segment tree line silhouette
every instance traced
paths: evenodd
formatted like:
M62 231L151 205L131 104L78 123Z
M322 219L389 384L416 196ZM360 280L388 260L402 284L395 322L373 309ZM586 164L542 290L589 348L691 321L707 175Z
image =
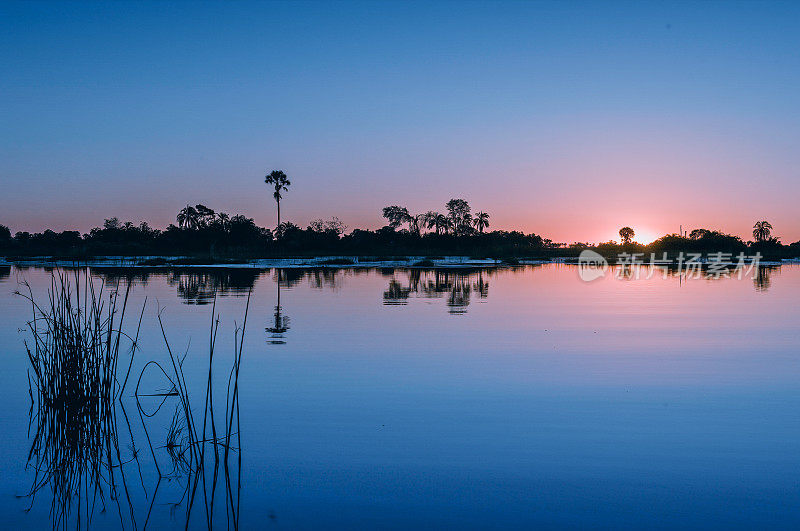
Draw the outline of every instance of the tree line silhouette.
M216 211L202 204L187 205L176 214L176 222L163 230L152 228L145 222L135 224L112 217L86 234L73 231L30 233L22 231L12 234L8 227L0 225L0 254L8 257L47 255L78 259L99 256L180 256L214 260L298 256L342 255L383 257L408 255L429 257L448 255L506 259L567 257L577 256L583 249L592 249L610 258L624 252L658 253L701 252L759 253L768 258L787 258L800 256L800 241L786 246L772 235L773 227L768 221L758 221L753 228L753 241L747 242L738 237L716 230L697 228L686 234L668 234L647 245L635 242L635 230L627 226L619 230L620 242L562 244L533 233L498 230L490 231L490 215L484 211L473 212L466 199L454 198L446 202L444 210L412 214L406 206L390 205L381 210L387 224L378 230L354 229L348 233L346 225L335 216L329 220L314 219L304 229L290 221L281 221L280 210L281 201L292 183L283 171L273 170L264 177L277 205L277 226L273 229L257 226L253 218Z
M251 258L288 256L343 255L397 256L401 255L544 256L553 243L535 234L525 234L519 231L488 231L490 216L485 211L472 214L470 206L465 199L453 199L446 204L446 213L431 212L412 216L406 207L390 206L382 209L388 225L376 230L355 229L347 233L348 227L338 218L311 220L305 229L289 221L280 222L275 229L259 227L252 218L219 212L203 204L187 205L177 213L175 223L162 230L152 228L146 223L122 222L116 217L105 220L102 226L94 228L85 234L74 231L57 232L50 230L39 233L18 232L12 236L8 228L0 225L0 254L11 256L51 255L76 258L98 256L188 256L222 258Z
M416 235L420 235L424 229L434 230L436 235L449 234L460 236L466 236L473 235L475 231L483 233L485 228L489 228L489 214L482 211L472 216L470 207L467 201L463 199L452 199L446 204L447 214L443 214L435 211L430 211L421 214L411 215L406 207L401 207L396 205L388 206L383 209L383 217L388 221L388 226L396 229L404 224L408 224L408 231Z
M607 242L594 245L577 242L566 247L573 255L585 249L592 249L609 258L625 253L655 253L659 259L666 253L668 257L674 257L680 253L729 253L734 256L743 253L751 256L759 253L766 259L800 258L800 241L787 245L782 244L779 238L772 235L773 226L767 221L763 220L755 223L752 231L753 241L744 241L741 237L728 234L721 231L697 228L682 234L667 234L646 245L635 242L635 230L627 226L619 229L620 242Z
M388 224L376 230L354 229L347 233L347 226L337 218L312 220L305 229L286 220L273 230L257 226L252 218L215 211L204 205L186 206L178 212L175 223L162 230L152 228L145 222L137 224L112 218L85 234L74 231L56 232L48 229L40 233L16 232L13 236L7 226L0 225L0 254L7 257L50 256L78 259L100 256L177 256L201 259L233 259L320 255L394 257L407 255L432 257L454 255L501 259L573 257L585 249L592 249L609 258L622 253L650 253L674 255L680 252L751 254L758 252L767 259L800 257L800 242L784 245L774 236L770 222L760 221L754 225L752 242L717 230L697 228L683 235L667 234L647 245L635 242L635 231L628 226L620 229L620 242L559 244L535 234L501 230L487 231L491 217L483 211L471 216L469 203L461 198L447 202L445 214L433 211L412 215L406 207L394 205L385 207L382 213Z

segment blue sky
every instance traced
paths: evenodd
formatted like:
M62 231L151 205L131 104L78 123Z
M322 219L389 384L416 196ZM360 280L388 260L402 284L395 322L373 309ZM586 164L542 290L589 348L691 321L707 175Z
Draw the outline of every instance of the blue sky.
M493 227L536 232L560 241L599 241L616 237L618 226L631 225L642 235L677 231L678 226L718 228L745 236L756 219L768 218L784 241L800 240L800 222L797 218L800 60L800 10L791 3L383 3L5 3L0 8L0 174L5 192L0 197L0 222L15 230L88 229L111 215L164 227L185 203L198 203L255 218L261 225L274 225L275 206L262 178L270 169L284 169L294 182L282 205L282 216L304 226L311 218L337 216L351 226L379 227L381 206L406 204L412 212L441 208L450 197L463 197L492 215Z

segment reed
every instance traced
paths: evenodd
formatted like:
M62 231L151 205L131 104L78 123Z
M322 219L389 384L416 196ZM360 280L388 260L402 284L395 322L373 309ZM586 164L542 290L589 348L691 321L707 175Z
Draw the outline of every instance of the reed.
M151 441L144 418L152 418L171 398L178 401L163 445L158 448L164 448L173 468L165 474L161 472L154 447L150 442L151 452L160 478L174 479L184 477L186 481L183 495L174 508L186 501L186 528L188 529L196 499L201 495L207 525L211 528L214 524L214 510L220 469L222 473L227 524L234 529L238 529L241 482L241 438L239 428L239 378L250 299L248 295L242 326L236 326L234 332L233 362L229 371L225 393L225 409L221 418L215 407L214 380L214 361L220 319L216 312L216 295L213 299L208 347L207 376L202 412L196 409L183 369L186 354L179 358L171 346L161 311L158 315L158 321L169 359L168 368L154 360L148 361L142 369L134 392L148 441ZM165 378L169 391L162 393L141 393L142 378L148 370L158 372ZM146 414L139 399L146 396L162 396L162 400L154 411ZM234 453L237 457L236 461L231 460Z
M52 272L50 286L42 303L38 302L29 284L23 283L26 292L16 292L30 302L32 316L26 324L31 338L24 343L29 361L32 441L27 465L34 470L33 484L27 494L31 508L38 493L49 486L52 492L51 515L53 528L90 528L96 511L105 512L109 505L115 508L122 528L138 528L125 474L126 465L135 461L141 479L141 465L128 418L121 400L134 364L146 301L139 312L135 333L129 334L124 329L132 283L121 293L119 287L92 280L87 270L64 271L57 269ZM213 384L213 367L219 323L214 296L208 347L208 370L204 402L195 404L182 369L186 355L178 358L171 346L160 310L157 319L169 359L168 370L154 359L144 363L133 394L158 478L142 528L147 527L162 478L186 480L183 496L173 507L186 501L186 528L199 494L209 529L214 523L214 507L220 470L224 483L224 504L229 527L238 528L241 481L241 442L239 430L239 376L250 295L241 327L235 326L233 362L228 373L224 412L216 413ZM177 401L171 422L166 427L162 445L156 446L145 421L170 401ZM143 374L152 368L160 371L168 383L166 391L147 394L140 392ZM120 450L120 427L127 427L132 457L124 459ZM162 399L154 412L146 414L139 399L148 396ZM164 474L158 464L158 452L163 452L172 464L172 470Z
M35 470L33 483L27 495L33 501L37 493L49 485L54 493L50 511L54 528L70 526L70 514L75 512L79 528L83 521L88 528L97 505L105 511L107 499L119 500L119 485L116 476L122 474L115 402L125 386L136 349L143 310L140 316L136 336L131 336L122 331L130 290L129 286L121 297L117 286L107 294L105 284L96 285L87 272L75 270L72 275L56 269L52 274L47 296L41 305L37 302L29 285L24 283L28 293L16 292L30 302L32 315L27 325L32 340L24 342L30 365L31 426L35 428L27 464ZM123 383L117 379L122 344L129 344L130 363ZM120 486L128 493L123 477Z

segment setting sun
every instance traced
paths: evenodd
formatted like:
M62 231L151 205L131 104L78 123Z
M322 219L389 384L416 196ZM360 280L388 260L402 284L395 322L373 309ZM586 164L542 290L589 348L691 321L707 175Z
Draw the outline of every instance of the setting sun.
M647 244L651 243L660 237L656 231L651 230L647 228L643 228L631 227L634 229L635 233L633 240L639 243L643 244Z
M642 244L649 244L658 239L661 235L658 231L636 225L626 225L635 231L632 241ZM611 236L606 238L605 241L611 241L620 242L621 238L620 231L623 226L622 224L617 228L613 229Z

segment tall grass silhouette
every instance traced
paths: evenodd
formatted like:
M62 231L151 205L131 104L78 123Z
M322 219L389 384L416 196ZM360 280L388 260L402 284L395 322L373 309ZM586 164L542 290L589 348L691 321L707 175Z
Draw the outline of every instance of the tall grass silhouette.
M42 305L37 302L29 285L24 283L28 293L17 292L31 303L32 318L26 323L32 339L24 343L30 363L31 426L34 433L27 464L34 469L34 481L27 495L32 501L46 485L52 489L51 516L54 528L69 526L74 511L77 527L89 527L96 508L106 509L107 501L113 500L121 513L121 489L130 506L119 446L116 399L125 388L136 349L144 306L140 314L136 333L133 337L122 331L130 288L121 297L117 288L105 296L105 284L95 285L88 275L75 271L72 280L67 272L55 271L46 298ZM122 381L117 378L122 340L128 345L130 361Z
M173 352L160 311L158 317L159 325L169 357L170 365L166 368L154 359L147 362L140 373L135 392L137 404L159 478L158 488L162 478L182 478L186 480L182 498L172 505L177 507L186 501L186 527L188 527L198 494L202 494L206 522L210 530L214 524L214 510L220 473L224 482L223 496L225 500L226 520L230 528L239 529L239 503L241 488L241 435L239 429L239 378L250 297L249 293L241 327L235 326L233 361L227 379L224 414L221 418L215 408L213 366L220 320L216 312L216 297L213 302L208 348L208 368L203 410L199 414L194 408L183 369L184 358L180 358ZM153 417L172 397L178 400L163 446L154 447L145 419ZM143 394L141 390L142 378L148 370L159 372L168 383L166 392ZM152 411L146 412L139 399L145 396L161 396L162 399ZM156 449L165 449L172 469L168 471L159 468Z
M46 297L39 303L27 282L18 294L30 302L32 318L26 323L30 338L24 342L30 364L29 375L31 446L28 455L28 467L33 470L33 482L25 496L30 499L29 511L38 495L49 488L52 495L50 512L53 528L91 528L96 513L112 508L118 516L121 528L147 529L162 478L186 480L182 498L170 504L177 507L186 502L186 529L199 494L209 529L214 524L214 505L221 468L223 480L227 527L238 528L241 481L241 439L239 429L239 374L250 295L241 327L236 327L233 363L228 374L224 413L214 411L213 366L219 320L214 302L209 342L208 375L202 411L192 400L183 370L183 359L173 354L160 310L158 321L169 358L168 370L154 359L143 365L133 393L159 482L150 493L144 486L140 456L122 399L138 349L146 298L131 334L124 330L131 287L130 283L122 293L118 287L93 280L85 269L68 272L54 270ZM162 397L156 411L173 400L177 401L172 420L159 436L147 422L156 412L146 413L140 402L142 377L150 369L160 370L168 383L167 391L150 394ZM137 525L137 505L131 495L125 470L135 465L146 496L150 498L144 519ZM130 443L129 452L120 451L121 430ZM172 470L161 470L159 456L172 463Z

